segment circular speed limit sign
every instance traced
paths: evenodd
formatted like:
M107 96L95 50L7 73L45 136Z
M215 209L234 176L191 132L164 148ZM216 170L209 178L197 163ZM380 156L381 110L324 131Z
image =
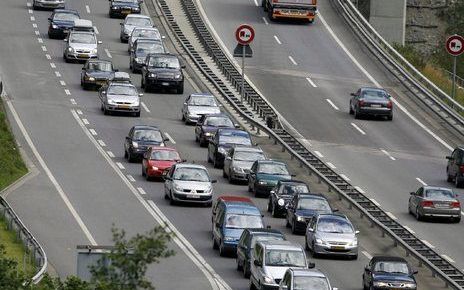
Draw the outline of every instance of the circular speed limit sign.
M458 35L453 35L448 38L446 42L446 48L449 54L453 55L454 56L458 56L464 52L464 39L462 36Z
M241 24L236 30L235 34L237 42L243 45L246 45L252 42L255 36L255 32L252 26L251 26L247 24Z

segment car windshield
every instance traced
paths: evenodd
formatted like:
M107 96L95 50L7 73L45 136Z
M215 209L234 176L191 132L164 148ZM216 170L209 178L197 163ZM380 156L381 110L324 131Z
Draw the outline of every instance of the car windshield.
M343 219L337 218L323 218L319 220L317 227L317 231L321 232L334 233L353 233L354 231L352 226L350 223Z
M136 130L134 133L133 139L137 141L162 142L163 140L162 136L160 131L156 130Z
M331 212L331 209L329 204L326 200L318 198L302 198L298 201L298 205L297 209L306 210L311 210L322 211Z
M362 97L370 99L385 99L388 97L385 91L379 90L364 90L362 93Z
M103 62L92 62L88 64L88 70L91 71L104 71L108 72L113 71L113 68L111 63Z
M310 192L308 187L304 184L296 184L289 185L291 184L286 184L282 186L281 185L279 192L280 194L291 195L297 193L306 193Z
M251 248L253 249L258 241L262 241L277 240L283 240L283 238L282 236L272 235L254 235L251 240Z
M215 101L214 97L193 96L192 96L189 101L188 104L188 105L193 106L212 106L216 107L217 105L216 101Z
M236 151L234 154L234 160L239 161L249 161L264 160L265 158L264 154L261 152L254 152L240 151Z
M165 51L163 46L161 43L153 42L142 42L137 44L136 53L139 54L143 54L145 55L149 53L164 53L164 51Z
M113 2L118 3L138 3L138 0L113 0Z
M108 90L107 94L120 95L136 95L138 94L136 88L132 86L125 86L117 85L113 85L109 87Z
M53 20L64 21L73 21L80 18L79 17L79 16L75 14L71 13L55 13L53 19Z
M174 171L173 179L175 180L190 181L209 182L210 180L207 172L205 169L197 168L193 168L183 167L181 168L177 168L175 172Z
M450 190L442 189L427 189L425 195L427 198L434 199L446 199L455 198L455 197L454 193Z
M380 261L376 263L375 263L373 272L379 272L396 273L409 274L409 269L407 264L403 262L395 261Z
M262 221L261 216L252 215L232 214L228 214L226 217L226 222L225 227L228 228L263 228L264 226Z
M155 150L157 151L152 151L151 155L151 159L154 160L159 160L164 161L162 160L168 161L175 160L179 160L180 158L177 152L176 151L160 150Z
M289 175L289 173L286 166L284 164L274 163L264 163L259 165L258 171L257 173L267 174L278 175Z
M155 29L139 29L137 28L133 30L132 35L133 38L148 38L161 39L161 37L159 31Z
M266 251L265 265L270 266L275 266L298 267L306 267L306 262L305 257L303 251L299 250L298 251L292 250L276 250L272 249Z
M70 36L70 43L77 43L90 44L94 44L96 43L96 39L94 35L93 34L85 33L72 33Z
M149 18L133 17L127 17L125 23L125 24L130 25L141 27L147 27L152 26L152 23L150 19Z
M227 117L209 117L205 120L204 124L207 126L220 127L233 127L234 125L231 120Z
M180 69L180 65L179 60L175 57L151 57L149 63L149 65L150 67L159 68L178 69Z
M299 276L301 277L295 276L293 282L293 289L296 290L311 290L315 289L320 290L330 290L329 285L327 279L323 277L311 277Z

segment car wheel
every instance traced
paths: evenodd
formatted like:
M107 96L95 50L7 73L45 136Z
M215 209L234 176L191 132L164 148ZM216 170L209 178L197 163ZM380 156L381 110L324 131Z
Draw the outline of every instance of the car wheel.
M247 278L247 280L250 276L250 270L248 268L247 263L244 263L243 268L243 274L244 278Z
M350 260L357 260L358 258L358 254L354 255L353 254L350 258L352 259Z
M167 200L169 200L170 199L168 194L167 193L165 189L164 199Z
M250 183L248 183L248 192L252 192L252 189Z
M267 212L271 212L272 207L270 198L269 201L267 205Z
M351 103L349 105L349 114L352 115L354 114L354 112L352 108Z
M213 159L213 167L215 168L219 168L220 167L218 161L216 157Z
M253 193L255 197L259 197L259 195L258 191L257 191L255 186L253 186L253 190L252 193Z
M291 227L291 225L289 221L288 222L288 218L286 218L286 227L289 228Z
M277 213L275 205L273 204L271 213L272 215L272 217L278 217L278 213Z
M141 113L140 111L135 113L134 114L135 117L140 117Z
M141 82L141 88L144 89L145 87L144 78L142 75Z
M419 221L423 220L423 218L419 212L418 206L417 208L416 206L415 215L417 220Z
M181 119L184 123L186 120L185 115L182 113L182 118Z
M126 150L124 150L124 158L127 159L128 158L128 154Z
M455 223L460 223L461 219L461 217L456 217L452 219L452 222Z
M448 166L446 170L447 176L447 182L452 182L453 180L453 178L450 174L449 176L449 171Z
M208 163L212 163L212 161L210 157L209 152L207 154L207 159Z
M214 236L212 240L213 242L213 246L212 246L214 250L217 250L219 248L215 239L214 240Z
M103 111L104 115L109 115L109 112L103 104Z
M131 163L135 161L135 159L130 151L128 153L128 162Z
M236 262L236 270L238 271L242 271L243 269L243 267L240 263L239 259L237 257Z
M172 198L172 192L170 192L169 201L170 199L170 205L172 206L176 205L176 201Z
M176 89L176 93L179 94L183 94L184 92L184 86L182 85Z
M458 188L462 187L462 181L460 180L459 179L457 175L454 177L454 179L456 188Z
M275 17L273 16L274 10L273 8L268 7L268 16L271 21L275 21Z
M207 141L203 138L200 137L199 142L200 142L200 146L202 147L206 147L207 145Z
M145 177L146 175L143 165L142 167L142 177Z
M315 251L314 240L312 243L312 249L311 251L312 257L316 258L320 255Z
M229 182L229 184L233 184L234 183L234 179L231 175L230 173L227 177Z
M219 246L219 255L222 257L226 256L226 252L222 242L221 242Z
M252 290L257 290L257 289L254 284L251 280L250 278L250 285L249 289Z
M261 6L262 6L265 12L267 12L268 9L267 8L266 1L264 0L261 1Z
M293 221L293 223L291 225L292 234L298 234L298 232L296 228L296 221Z
M392 114L388 116L387 115L387 120L392 121L393 119L393 114Z
M354 110L354 117L355 119L359 119L360 118L360 114L359 114L358 110Z
M311 250L309 246L308 245L307 238L305 235L305 250L310 252Z

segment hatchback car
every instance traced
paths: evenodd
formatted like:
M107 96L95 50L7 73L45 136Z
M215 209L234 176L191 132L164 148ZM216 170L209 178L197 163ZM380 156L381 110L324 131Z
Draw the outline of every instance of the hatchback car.
M363 274L363 289L368 290L406 289L417 290L417 284L414 275L418 273L417 271L412 269L408 262L404 258L389 256L374 256L365 267Z
M332 208L327 200L323 195L314 193L301 193L299 194L295 194L289 202L286 207L286 223L287 227L291 227L293 234L304 233L306 229L308 222L315 216L319 214L329 214L333 212Z
M130 35L135 27L153 27L153 23L150 17L145 15L135 14L130 14L125 17L124 22L119 23L121 24L120 38L121 42L127 42Z
M81 86L85 89L95 88L99 88L102 86L107 84L109 80L113 78L116 71L113 66L112 62L107 60L93 59L89 59L84 65L81 72Z
M263 160L267 158L264 153L261 149L257 147L235 146L228 150L227 156L224 161L223 173L223 177L228 178L229 183L237 181L248 181L248 174L250 171L253 164L256 160Z
M98 45L102 42L97 40L96 36L94 32L71 31L68 36L68 37L64 39L65 43L63 57L66 62L69 62L73 60L78 61L85 61L89 59L94 59L98 58Z
M383 89L375 88L366 88L360 88L356 93L352 93L349 106L349 113L355 115L353 116L357 119L364 115L385 117L389 120L393 120L393 103L390 99L390 95Z
M256 229L252 228L250 229L245 229L242 234L238 243L237 248L237 253L236 262L238 271L243 271L244 278L249 278L250 274L250 260L251 254L257 242L261 241L274 240L286 240L285 235L277 230L260 228Z
M33 0L33 4L32 5L34 10L45 9L60 9L58 8L64 9L65 7L65 0Z
M143 156L142 165L142 176L145 176L148 181L154 178L161 178L164 171L168 170L171 166L182 161L176 149L172 148L157 146L150 146Z
M140 72L142 67L145 62L147 55L153 53L165 53L166 51L162 41L158 40L142 38L138 38L134 44L134 49L130 53L130 62L129 66L132 72L135 73Z
M125 138L124 147L124 157L128 159L129 162L131 162L142 159L142 158L149 148L153 146L165 146L165 141L169 140L163 136L163 134L159 128L155 126L141 125L136 125L131 128L128 134Z
M270 192L275 186L279 180L290 180L293 176L289 173L287 165L283 162L272 160L257 160L252 166L248 175L248 191L253 193L256 197L261 196L268 197Z
M145 38L152 39L160 41L162 41L162 38L160 33L158 29L154 27L135 27L132 31L128 39L128 50L129 54L133 49L133 46L135 42L138 38Z
M359 231L355 230L351 222L346 216L338 214L320 214L312 219L308 225L306 231L305 241L306 249L310 251L314 257L322 254L327 255L346 256L356 260L358 256L358 241L357 236Z
M308 263L304 249L299 244L288 241L278 241L272 240L270 241L261 241L256 244L251 256L250 265L251 265L250 272L250 289L278 289L280 283L285 273L290 267L295 269L296 268L305 269L309 267L314 267L314 264Z
M204 93L195 93L188 96L184 102L181 111L182 116L182 120L187 124L192 123L196 123L201 115L208 114L217 114L221 113L220 106L213 95Z
M140 117L140 97L144 94L138 93L138 92L135 86L129 83L115 82L111 82L106 86L100 88L99 92L99 96L101 103L101 109L105 115L115 112L125 113L129 113L136 117Z
M428 186L424 186L419 188L416 192L411 192L408 205L409 213L413 214L419 221L426 217L433 218L448 218L456 222L460 222L461 218L461 205L455 193L451 189L440 187Z
M218 208L221 208L221 204L225 202L234 202L241 203L239 202L248 203L252 205L253 205L253 203L251 199L247 197L243 196L231 195L224 194L224 195L219 196L214 202L212 206L212 218L211 220L213 224Z
M109 0L110 3L109 8L109 16L112 18L123 18L132 13L139 14L140 14L141 10L141 6L140 6L142 2L141 0Z
M281 282L280 281L279 289L294 290L300 290L304 289L311 290L336 290L338 288L332 288L329 280L320 270L314 269L299 269L289 268L285 273Z
M218 204L218 205L214 219L212 223L213 245L213 249L219 249L220 256L224 256L228 253L236 254L237 246L242 233L247 228L264 228L262 216L258 208L253 203L238 201L229 201L225 200Z
M215 168L222 168L224 164L224 160L230 148L240 145L245 146L252 146L252 142L249 133L243 130L236 129L222 128L218 128L214 136L210 141L208 145L207 160L208 162L212 162Z
M218 128L238 128L239 126L238 124L234 124L230 117L226 114L223 113L219 114L208 114L200 116L195 127L195 138L196 142L199 142L201 147L207 146L209 141L211 140L213 135L214 135Z
M74 20L80 18L79 14L76 10L64 9L55 9L51 15L48 19L49 23L48 30L48 34L49 38L54 38L63 39L68 33L74 25Z
M204 166L196 164L178 163L172 166L164 177L165 181L164 185L165 199L169 199L172 206L178 202L185 202L202 204L206 206L212 206L213 187L212 184L218 182L211 179L207 170Z
M446 156L447 162L446 173L448 182L454 182L456 187L459 188L464 185L464 146L460 146L455 148L450 156Z
M271 213L273 217L281 217L286 215L287 210L286 206L293 198L297 194L305 193L309 193L310 190L307 184L301 181L293 180L280 180L274 188L270 191L269 200L267 208L268 212L272 212Z
M141 87L145 89L145 91L167 89L174 89L178 95L184 93L184 78L182 69L186 67L181 64L179 58L175 55L166 53L164 54L150 54L146 56L145 64L143 65L142 70Z

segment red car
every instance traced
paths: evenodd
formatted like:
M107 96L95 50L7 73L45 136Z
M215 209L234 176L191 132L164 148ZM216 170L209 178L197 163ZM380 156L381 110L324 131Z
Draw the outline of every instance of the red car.
M164 147L154 146L149 148L143 157L142 166L142 175L146 177L147 181L153 178L158 178L162 177L163 172L168 169L174 164L181 161L181 159L176 149L172 148Z

